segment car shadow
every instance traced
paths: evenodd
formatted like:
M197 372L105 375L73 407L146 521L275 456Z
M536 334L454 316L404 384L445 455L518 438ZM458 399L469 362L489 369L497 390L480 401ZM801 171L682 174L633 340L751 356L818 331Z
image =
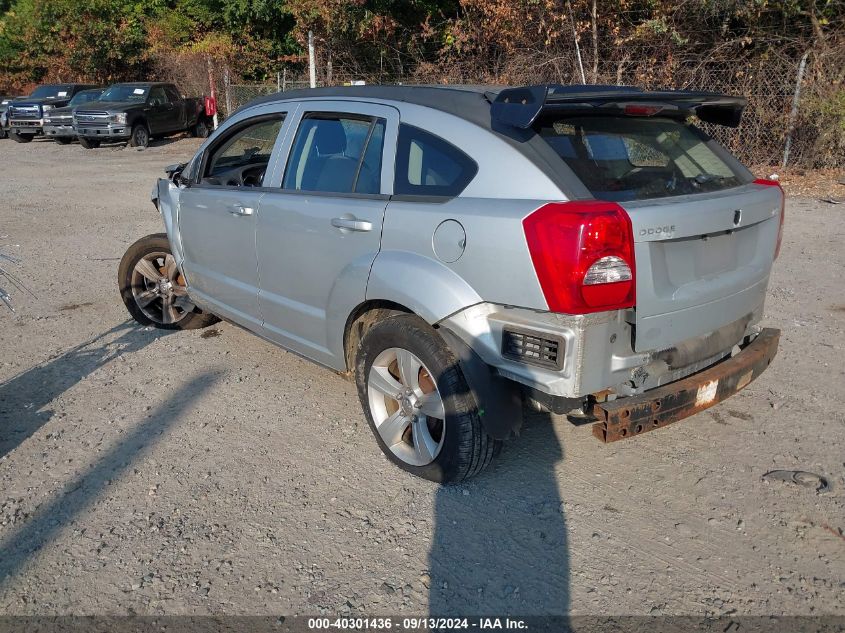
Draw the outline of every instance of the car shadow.
M52 418L54 411L49 405L58 397L86 378L93 372L121 355L134 353L170 332L166 330L145 329L130 321L126 321L86 341L55 357L0 383L0 456L6 455L35 433Z
M159 147L165 147L193 137L186 133L181 133L173 136L161 137L150 140L147 147L131 147L126 140L111 140L103 139L98 147L93 150L100 149L104 150L109 149L113 151L119 151L123 150L130 151L142 151ZM79 143L76 139L75 143Z
M506 444L504 451L487 470L465 485L441 487L436 494L433 539L429 557L429 610L431 616L496 616L567 615L569 610L569 559L565 516L554 468L563 458L563 451L550 415L525 411L526 420L519 438Z
M100 453L94 462L66 484L62 490L58 491L48 500L43 502L12 531L6 531L6 536L0 540L0 586L7 585L25 566L28 560L35 556L64 529L75 522L94 502L109 485L129 470L131 465L159 440L167 429L179 421L182 415L191 410L196 400L215 385L216 377L212 372L205 372L182 385L151 411L133 428L120 435L120 439L110 448ZM115 524L126 519L120 516L113 516Z
M148 146L152 148L165 146L180 142L180 141L188 139L193 138L190 134L182 133L177 135L152 139Z

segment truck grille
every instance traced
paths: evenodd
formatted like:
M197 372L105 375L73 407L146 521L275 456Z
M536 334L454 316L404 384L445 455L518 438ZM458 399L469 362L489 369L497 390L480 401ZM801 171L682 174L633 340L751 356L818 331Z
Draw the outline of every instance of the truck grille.
M36 120L41 118L41 111L39 106L9 106L9 118L17 120Z
M558 369L562 369L564 344L561 340L545 333L505 328L502 335L502 353L504 357L521 362Z
M74 122L78 125L84 125L85 127L100 128L108 127L109 123L109 115L107 112L93 111L77 111L74 115Z

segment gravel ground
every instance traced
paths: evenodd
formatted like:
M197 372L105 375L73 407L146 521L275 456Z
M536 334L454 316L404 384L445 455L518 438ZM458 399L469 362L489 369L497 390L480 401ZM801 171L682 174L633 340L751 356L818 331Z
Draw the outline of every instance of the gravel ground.
M0 141L0 246L23 261L14 270L37 297L16 293L17 315L0 310L0 614L504 614L845 614L845 377L845 282L843 208L808 199L790 199L784 246L772 279L765 323L783 329L779 356L763 377L729 401L683 422L633 440L605 446L562 418L534 415L488 471L465 485L445 488L407 476L382 457L361 413L353 383L224 323L204 331L164 334L129 323L116 288L116 268L124 249L139 236L164 230L148 196L164 165L189 158L198 142L181 138L143 151ZM760 478L775 468L810 470L830 480L829 493Z

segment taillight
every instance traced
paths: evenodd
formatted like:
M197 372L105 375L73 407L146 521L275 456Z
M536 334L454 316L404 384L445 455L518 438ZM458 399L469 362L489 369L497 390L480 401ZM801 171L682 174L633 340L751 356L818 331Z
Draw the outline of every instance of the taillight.
M782 241L785 215L785 194L779 181L761 178L753 181L755 184L767 186L777 186L780 190L780 194L781 202L778 233L774 257L776 260L779 255Z
M653 116L659 113L663 110L663 106L639 104L626 104L624 107L624 114L631 116Z
M591 200L551 203L542 206L523 220L523 226L529 250L539 282L550 310L570 314L579 314L633 307L635 303L635 266L633 233L630 220L626 212L616 203Z

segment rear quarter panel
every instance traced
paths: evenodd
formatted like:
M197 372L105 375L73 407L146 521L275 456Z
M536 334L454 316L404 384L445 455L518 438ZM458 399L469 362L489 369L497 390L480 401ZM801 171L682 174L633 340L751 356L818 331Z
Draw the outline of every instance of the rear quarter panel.
M413 310L432 323L469 306L485 301L546 310L547 306L533 267L522 227L522 219L547 201L567 199L562 191L526 157L488 130L452 115L420 106L401 104L401 123L418 127L443 138L470 156L478 164L478 172L459 197L439 199L395 195L388 205L384 221L381 251L373 266L366 298L396 301ZM458 221L466 235L462 255L455 261L439 256L434 244L435 232L447 220Z
M387 299L405 305L430 322L435 322L466 307L483 301L546 310L547 305L535 273L522 228L522 218L544 203L537 200L497 200L482 198L459 197L442 203L395 200L388 203L383 230L382 248L374 264L367 293L368 299ZM435 249L435 234L444 222L450 220L459 223L465 233L463 254L455 261L447 261L453 257L443 257L443 248ZM456 235L453 253L460 250L460 235Z

